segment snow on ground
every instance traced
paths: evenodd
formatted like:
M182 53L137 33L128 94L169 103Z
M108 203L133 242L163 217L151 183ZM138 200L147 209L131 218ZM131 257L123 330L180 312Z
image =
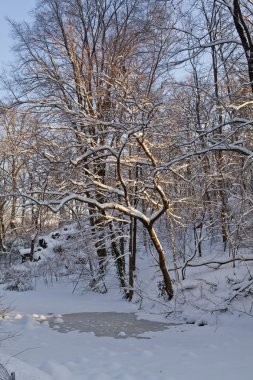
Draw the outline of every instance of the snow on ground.
M163 297L157 297L158 283L161 279L152 257L144 252L138 256L135 298L133 303L123 301L120 293L115 273L108 274L105 279L108 294L100 294L87 291L81 294L85 284L81 280L77 287L68 281L69 276L62 276L60 281L47 284L33 275L34 289L24 292L4 292L3 304L12 306L12 310L0 324L0 361L10 372L15 370L17 380L175 380L252 380L253 368L253 317L247 314L252 314L253 308L252 293L245 297L244 289L252 282L252 266L245 262L238 264L235 269L230 265L216 269L204 266L199 269L187 267L186 280L174 285L175 297L170 303L166 302ZM23 269L31 265L32 273L36 274L36 268L49 260L50 264L57 255L53 255L54 248L64 244L67 258L71 252L66 249L70 229L60 231L60 236L47 237L48 248L44 249L41 262L21 264ZM134 312L140 318L167 323L174 322L178 325L168 325L168 329L161 331L145 332L136 337L131 328ZM126 320L118 328L112 312L120 313L120 318L126 313ZM91 323L94 328L86 329L87 323L79 320L83 318L82 313L89 313L88 318L92 318ZM224 260L219 250L215 249L212 260ZM49 267L57 273L59 262L55 261L55 266ZM71 313L79 313L71 320ZM195 263L205 259L195 258ZM52 272L52 278L60 278ZM93 312L100 313L92 316ZM70 321L71 328L67 328ZM111 272L115 271L112 265Z
M132 338L126 338L123 327L120 339L109 337L98 337L91 333L73 331L66 333L60 333L56 329L50 328L47 320L47 313L53 313L56 317L56 324L61 322L61 315L65 313L84 312L136 312L141 318L147 315L138 311L138 305L129 303L121 300L121 295L113 292L104 295L88 292L84 294L72 293L72 288L67 284L59 283L52 286L38 282L34 291L22 292L5 292L5 299L11 303L13 310L0 324L0 332L3 337L6 332L15 337L1 342L1 352L0 361L11 371L15 371L17 380L143 380L239 380L252 380L253 366L252 356L253 350L253 319L245 315L231 314L219 315L214 324L203 326L184 324L170 327L165 331L140 334L142 339ZM153 314L151 319L156 319Z

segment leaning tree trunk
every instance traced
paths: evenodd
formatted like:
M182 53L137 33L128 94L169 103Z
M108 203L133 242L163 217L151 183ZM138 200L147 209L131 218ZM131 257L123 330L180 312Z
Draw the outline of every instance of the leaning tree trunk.
M158 254L159 260L159 266L162 273L165 287L165 290L168 296L168 297L170 301L173 297L174 293L171 280L167 269L166 262L165 253L156 233L153 227L154 226L148 226L147 229L152 241L155 248Z

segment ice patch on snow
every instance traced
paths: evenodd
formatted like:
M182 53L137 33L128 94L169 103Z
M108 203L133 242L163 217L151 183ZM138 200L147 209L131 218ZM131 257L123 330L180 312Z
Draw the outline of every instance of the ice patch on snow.
M171 324L153 321L142 319L138 319L135 313L98 312L85 312L81 313L63 314L61 318L53 318L49 317L48 320L49 326L53 329L57 329L58 332L65 333L72 331L76 331L90 333L94 333L95 336L102 337L125 338L131 337L140 338L140 334L151 332L155 332L167 330Z

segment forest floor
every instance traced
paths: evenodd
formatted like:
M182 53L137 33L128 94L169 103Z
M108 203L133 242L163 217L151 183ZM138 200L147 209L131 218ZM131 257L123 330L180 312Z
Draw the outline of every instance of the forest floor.
M173 323L159 313L147 313L139 309L139 304L129 303L123 300L118 291L110 291L105 295L89 292L83 294L76 292L72 294L73 287L67 283L61 282L51 285L38 281L35 290L24 292L13 292L5 291L3 303L9 302L12 310L0 323L0 333L2 337L0 361L10 372L15 371L17 380L164 380L239 380L252 380L253 366L252 356L253 350L253 318L244 314L220 313L213 322L203 326L199 324ZM84 315L80 313L87 313L92 325L91 329L82 326ZM161 322L161 325L151 324L139 321L142 319ZM142 327L138 330L133 329L135 315L137 324ZM79 313L71 318L71 313Z

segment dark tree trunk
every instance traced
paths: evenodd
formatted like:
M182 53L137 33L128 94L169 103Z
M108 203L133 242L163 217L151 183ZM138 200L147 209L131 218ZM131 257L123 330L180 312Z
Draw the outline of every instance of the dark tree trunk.
M247 60L248 68L248 72L251 88L252 94L253 92L253 41L251 35L251 33L246 23L243 15L241 9L240 1L238 0L234 0L233 5L233 16L234 24L235 26L241 41L245 54Z
M127 288L125 280L126 276L125 269L125 260L124 256L121 251L118 247L116 240L116 238L112 223L111 222L109 226L111 233L111 240L112 254L115 260L115 263L119 280L121 288L123 289L125 295L126 297L126 290Z
M130 251L129 260L129 285L128 300L132 300L133 295L134 291L134 274L136 266L136 253L137 233L137 222L136 218L132 218L131 220L130 227L130 240L129 253Z

